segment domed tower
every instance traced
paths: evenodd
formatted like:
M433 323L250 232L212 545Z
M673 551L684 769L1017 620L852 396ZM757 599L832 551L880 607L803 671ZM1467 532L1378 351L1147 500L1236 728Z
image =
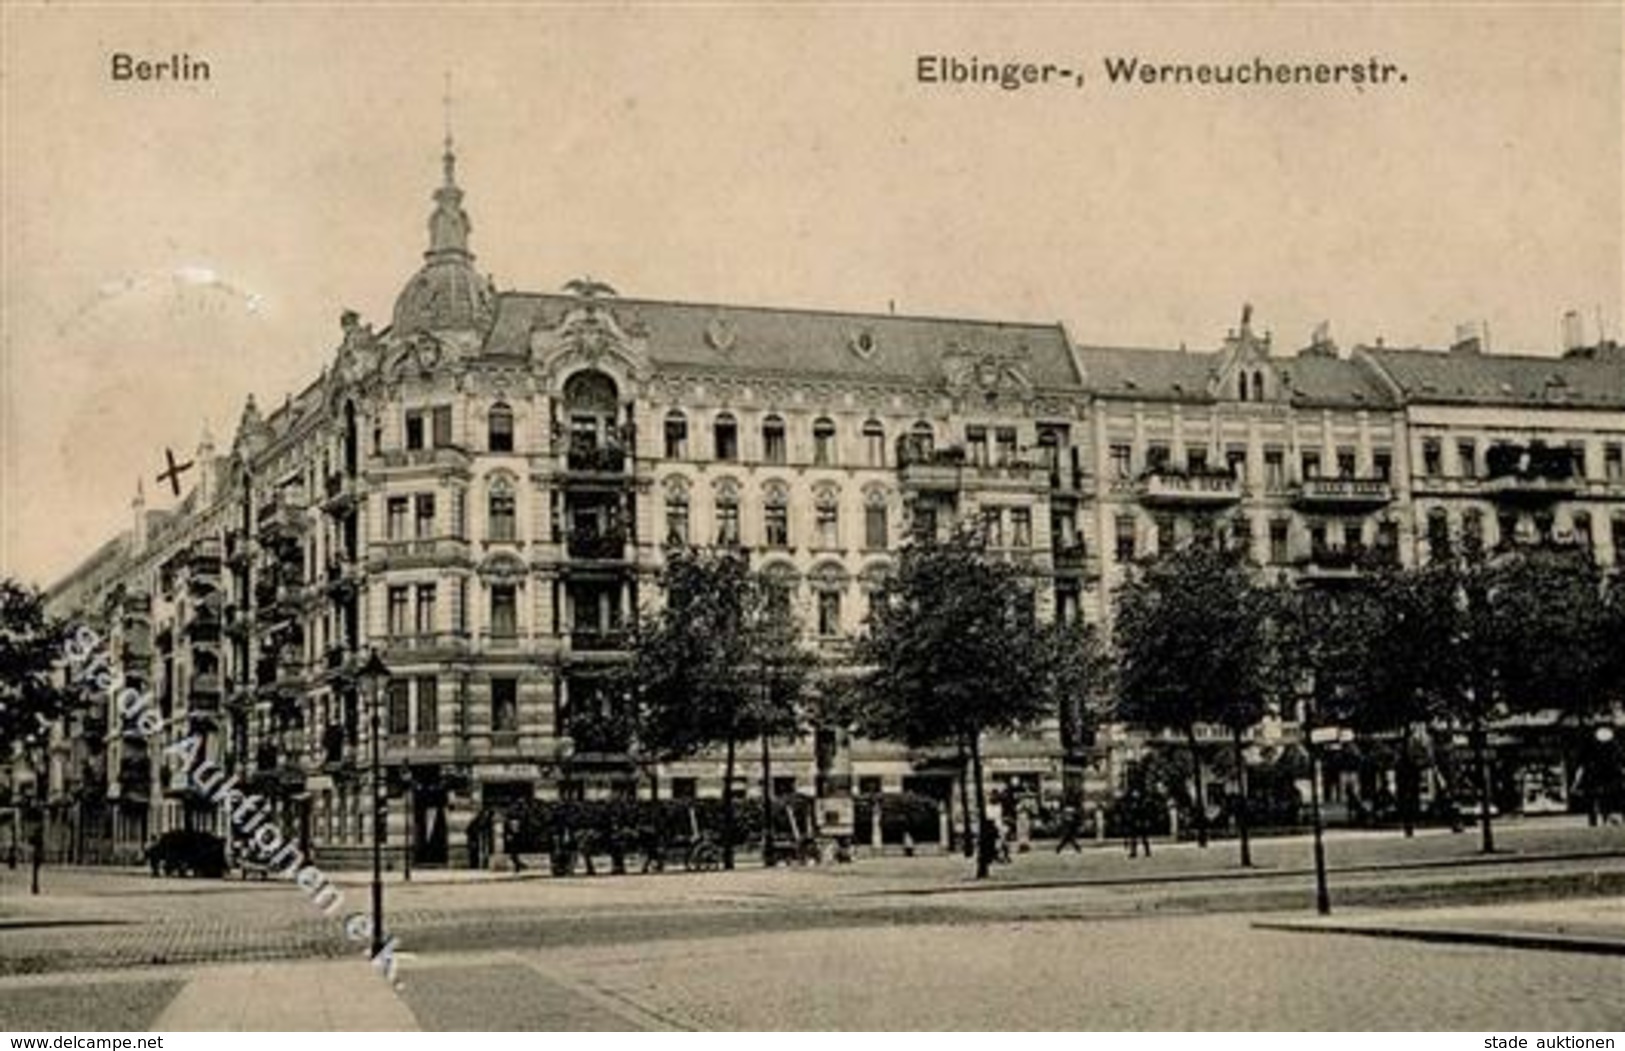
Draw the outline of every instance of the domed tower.
M407 283L395 302L392 334L400 338L420 331L459 338L457 342L471 342L487 332L494 312L495 295L491 282L474 268L468 241L471 223L462 206L463 192L455 181L455 157L452 140L448 132L443 155L443 182L433 195L435 206L428 223L430 238L424 264Z

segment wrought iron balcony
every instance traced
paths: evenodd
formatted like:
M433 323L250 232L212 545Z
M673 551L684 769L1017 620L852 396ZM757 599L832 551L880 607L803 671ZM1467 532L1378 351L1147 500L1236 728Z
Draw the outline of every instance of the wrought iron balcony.
M575 529L568 535L567 548L569 555L573 558L600 560L619 560L624 559L628 533L621 529L612 529L601 531L590 529Z
M1242 496L1241 480L1229 471L1200 470L1195 471L1166 467L1148 469L1140 480L1139 495L1142 502L1150 505L1200 507L1220 507L1238 502Z
M602 445L586 442L573 442L566 453L566 466L569 471L596 474L617 474L623 472L626 464L626 451L622 446L611 444Z
M1346 510L1351 511L1368 510L1387 505L1393 501L1392 487L1388 479L1379 477L1327 477L1304 479L1294 492L1294 500L1300 507L1324 509L1330 511Z

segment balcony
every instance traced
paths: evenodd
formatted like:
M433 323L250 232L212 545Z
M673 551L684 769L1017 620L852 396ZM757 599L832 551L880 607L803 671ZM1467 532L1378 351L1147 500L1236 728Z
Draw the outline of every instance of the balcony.
M1149 469L1141 478L1138 489L1140 500L1147 505L1218 508L1236 503L1242 498L1242 486L1238 477L1229 471L1192 471L1164 467Z
M388 638L385 644L386 662L427 661L450 659L469 652L469 641L466 634L457 632L428 632L419 634L399 634ZM517 636L510 640L517 648Z
M463 537L444 536L437 538L404 538L373 542L368 546L367 569L371 571L438 566L470 565L472 561L469 542Z
M1374 510L1393 502L1392 486L1387 478L1329 477L1305 479L1294 493L1294 502L1300 507L1336 513L1342 511L1354 512Z
M612 652L624 650L629 642L629 633L620 629L576 628L569 634L571 650L578 652Z
M1540 503L1571 497L1577 492L1583 481L1578 456L1574 450L1560 446L1546 446L1538 441L1525 445L1496 445L1487 450L1487 477L1483 488L1489 495L1510 501Z
M202 710L213 710L218 708L222 695L222 680L218 673L209 672L196 674L192 677L190 691L190 707Z
M567 543L569 557L588 560L617 561L625 559L628 536L626 530L614 529L601 531L593 529L575 529L570 532Z
M305 515L307 509L303 500L291 494L284 493L260 507L257 518L261 539L296 537L302 534L308 525Z
M248 536L237 533L227 534L225 546L225 559L227 564L235 569L242 569L251 564L255 549L254 542Z
M961 471L966 461L964 449L956 446L939 449L925 448L909 441L901 441L898 446L899 481L903 488L924 491L957 491L961 485Z
M357 480L354 476L341 473L333 473L325 477L323 511L336 517L342 517L355 509L359 502L359 490Z
M328 595L340 599L355 594L359 586L359 570L352 562L336 558L328 560L325 567L324 585Z
M1360 578L1363 567L1372 556L1366 549L1356 546L1337 547L1325 546L1314 546L1308 555L1297 563L1300 572L1304 579L1322 582L1351 581Z
M223 555L222 546L218 540L212 537L205 537L194 542L188 554L187 562L191 577L195 580L212 580L218 577L223 563Z
M565 458L567 472L591 475L618 475L625 471L627 455L624 447L612 444L601 445L587 442L571 443Z
M118 781L121 799L145 799L151 794L152 762L149 756L124 756L119 764Z

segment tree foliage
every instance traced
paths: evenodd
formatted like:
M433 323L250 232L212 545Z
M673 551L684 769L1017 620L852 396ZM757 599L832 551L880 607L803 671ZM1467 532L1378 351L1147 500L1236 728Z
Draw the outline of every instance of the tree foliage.
M856 662L863 670L855 683L857 729L867 737L901 741L915 747L946 744L960 748L972 767L979 829L988 826L981 772L982 735L1014 731L1052 714L1060 715L1060 692L1082 688L1095 663L1090 659L1058 660L1072 638L1086 645L1093 635L1055 633L1037 624L1032 586L1016 567L989 557L980 538L965 532L943 543L924 541L905 547L895 571L875 593L865 631L855 647ZM978 851L978 876L987 875L988 852Z
M73 691L60 688L53 682L52 669L61 656L66 629L47 615L42 594L9 578L0 582L0 760L9 759L15 746L41 734L49 724L67 713L76 695Z

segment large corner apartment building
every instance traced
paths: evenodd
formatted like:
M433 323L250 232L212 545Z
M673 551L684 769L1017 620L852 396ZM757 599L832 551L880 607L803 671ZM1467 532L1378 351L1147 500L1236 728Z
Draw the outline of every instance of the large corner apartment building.
M1553 538L1590 545L1606 565L1625 560L1625 354L1617 344L1571 345L1561 357L1494 355L1471 337L1444 351L1335 346L1323 335L1285 352L1246 313L1212 351L1116 348L1077 343L1062 326L647 301L583 280L554 295L499 291L475 267L449 143L423 264L406 282L381 332L347 312L330 368L269 414L249 396L229 446L200 445L196 486L169 511L134 502L131 525L49 591L54 612L96 630L124 686L151 690L171 730L201 734L205 753L278 801L283 825L330 859L368 846L369 696L356 673L374 649L393 673L382 693L382 754L394 796L388 841L430 864L459 858L462 832L479 811L526 798L627 793L654 775L664 796L719 795L721 757L642 770L633 764L603 673L624 657L624 628L652 596L666 543L736 546L790 589L810 643L836 660L864 617L866 597L910 534L976 523L994 548L1031 569L1045 616L1109 621L1111 594L1131 561L1200 533L1222 532L1276 571L1332 581L1360 572L1356 552L1377 549L1404 563L1424 559L1438 538L1476 532L1489 545ZM110 698L52 741L45 790L79 857L131 859L159 831L186 826L225 830L225 818L186 790L156 741L125 724ZM1052 726L988 746L991 785L1057 798L1065 788L1101 788L1104 764ZM936 757L840 736L834 777L846 791L955 795L950 768ZM811 742L783 742L774 760L775 792L811 792L820 774Z

